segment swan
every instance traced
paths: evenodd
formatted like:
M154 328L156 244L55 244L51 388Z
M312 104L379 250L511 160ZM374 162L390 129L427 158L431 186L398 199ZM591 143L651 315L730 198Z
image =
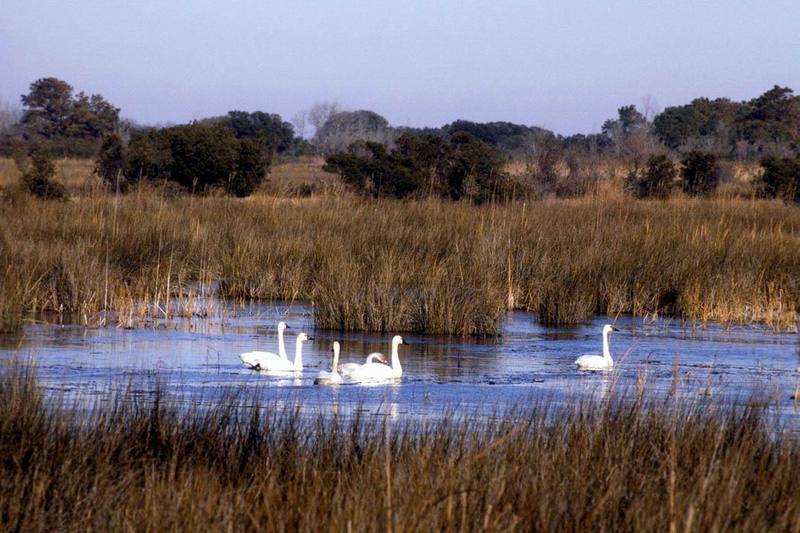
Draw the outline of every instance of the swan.
M315 384L320 384L327 385L338 384L342 382L342 377L338 370L338 363L340 352L340 346L339 342L334 341L332 349L333 353L333 360L331 368L331 371L319 371L314 381Z
M340 365L339 369L339 373L344 376L348 376L366 364L374 363L376 360L383 364L388 364L382 353L375 352L368 355L365 360L365 364L355 363L347 363Z
M609 334L614 331L620 331L607 323L603 328L603 355L581 355L574 363L579 369L588 370L600 370L612 368L614 363L609 348Z
M296 346L294 362L282 358L276 354L268 352L249 352L240 354L240 359L252 369L270 372L294 372L298 373L303 371L302 360L302 343L314 339L305 333L301 332L296 339Z
M372 362L366 363L347 376L349 381L356 382L382 382L398 380L402 375L402 368L399 361L398 346L401 344L407 344L400 335L395 335L392 340L391 366L385 364Z
M285 322L281 321L277 324L278 338L278 354L266 351L256 351L240 354L240 359L244 363L254 369L258 365L260 360L270 358L278 357L284 360L288 360L284 342L284 329L292 329Z

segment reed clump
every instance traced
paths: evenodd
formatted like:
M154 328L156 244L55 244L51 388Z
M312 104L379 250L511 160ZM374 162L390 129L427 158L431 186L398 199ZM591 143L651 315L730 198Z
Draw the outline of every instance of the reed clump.
M524 411L499 412L491 421L476 422L455 414L434 424L394 421L388 425L375 418L302 415L297 411L254 405L252 398L232 394L213 406L174 404L162 389L146 397L123 392L111 402L73 403L42 395L28 366L6 368L0 379L0 527L4 530L230 530L305 531L334 530L471 531L516 529L546 531L581 530L646 531L687 530L793 531L800 527L800 444L796 435L779 433L763 404L724 409L705 402L665 403L640 395L636 401L607 401L560 406L545 400Z
M800 208L778 202L734 199L645 201L595 197L522 203L475 205L434 200L415 201L365 200L342 195L283 198L259 195L243 200L217 197L167 197L158 190L144 186L122 197L99 193L55 203L14 194L0 201L0 315L7 330L17 327L20 313L74 312L87 323L110 323L112 315L167 318L187 312L195 298L215 294L232 303L255 299L312 300L317 327L334 329L494 335L500 332L505 308L535 311L544 324L579 323L598 313L672 316L697 322L760 323L786 329L795 327L800 296Z

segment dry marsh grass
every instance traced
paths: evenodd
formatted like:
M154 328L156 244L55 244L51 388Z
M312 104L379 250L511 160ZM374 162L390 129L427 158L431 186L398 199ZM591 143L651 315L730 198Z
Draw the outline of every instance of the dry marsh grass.
M764 405L754 402L733 411L702 402L667 404L642 397L632 403L613 400L562 407L544 401L524 411L501 413L491 422L474 422L455 414L434 425L397 421L388 426L377 419L300 416L297 411L253 405L253 399L236 394L214 407L176 406L161 391L146 397L121 395L111 402L75 405L42 396L30 368L11 366L0 374L0 529L9 530L436 531L534 530L539 531L797 531L800 526L800 444L796 435L776 433Z
M54 179L65 186L73 194L90 194L101 188L102 184L100 180L94 173L94 161L86 159L59 158L54 161L56 169ZM0 158L0 188L10 188L17 185L21 176L20 170L12 158Z
M229 302L271 298L312 300L318 327L348 330L399 331L491 335L499 332L505 308L533 310L545 324L572 323L586 320L596 313L675 316L686 320L768 324L778 329L795 327L800 291L800 209L779 202L675 199L663 202L593 197L579 199L478 206L450 202L361 200L341 195L291 199L257 195L245 200L211 197L164 198L151 189L141 188L123 197L95 194L58 204L15 194L0 202L0 313L5 329L16 329L23 312L74 311L87 322L127 325L152 316L192 313L192 302L213 290Z

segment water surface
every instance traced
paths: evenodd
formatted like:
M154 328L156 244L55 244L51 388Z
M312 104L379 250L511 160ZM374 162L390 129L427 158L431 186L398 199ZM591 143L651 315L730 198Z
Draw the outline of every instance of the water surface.
M508 313L502 338L480 339L446 336L404 335L409 345L400 347L404 374L400 384L372 386L344 385L336 387L314 386L313 378L317 371L330 367L332 340L342 342L341 362L362 361L365 354L378 350L388 354L390 335L314 331L308 305L262 304L206 318L173 320L135 329L99 328L41 323L26 326L21 336L0 336L0 359L34 359L40 383L49 390L71 397L108 399L117 391L130 388L146 394L158 379L178 401L211 404L231 389L268 404L299 406L307 412L350 412L357 408L372 415L408 418L435 419L452 410L478 416L543 401L571 402L583 398L600 399L612 391L633 396L642 385L659 394L675 394L733 404L746 402L754 394L770 396L775 410L796 426L800 413L800 401L794 399L800 387L800 351L797 333L776 333L761 327L724 327L713 325L698 329L674 320L646 321L625 316L612 321L621 331L612 335L611 346L617 362L616 372L578 372L572 364L578 355L601 352L601 325L612 320L600 316L590 324L567 328L543 328L529 312ZM277 351L275 323L282 319L291 324L285 340L290 359L294 354L294 335L303 330L315 337L304 348L305 373L296 377L267 375L244 368L237 354L252 350Z

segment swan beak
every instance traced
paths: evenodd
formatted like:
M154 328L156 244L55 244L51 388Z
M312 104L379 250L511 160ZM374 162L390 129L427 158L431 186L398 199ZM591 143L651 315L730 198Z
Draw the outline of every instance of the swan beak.
M618 328L614 327L612 327L612 331L617 332L621 331Z
M314 340L314 337L309 336L308 335L307 340L311 341Z
M409 341L404 340L403 339L402 344L406 345L410 345L412 343L407 342Z
M290 325L286 324L285 327L285 329L292 329Z

